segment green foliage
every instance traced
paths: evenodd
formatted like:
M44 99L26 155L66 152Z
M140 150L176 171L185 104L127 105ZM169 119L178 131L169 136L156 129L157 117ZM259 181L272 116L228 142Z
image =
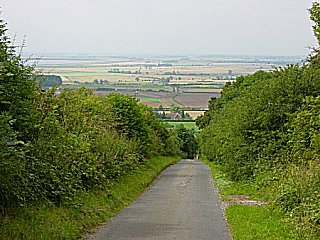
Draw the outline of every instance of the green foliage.
M0 19L0 94L0 114L5 113L11 115L10 124L11 128L15 130L19 139L24 140L31 140L32 135L34 120L37 114L34 107L33 102L37 96L37 85L34 79L32 78L33 74L33 67L25 66L20 56L16 54L15 49L6 34L6 24Z
M165 146L167 145L166 140L170 139L170 134L166 128L166 125L159 119L156 116L153 112L152 108L145 105L139 104L137 98L126 96L119 94L112 94L108 96L106 101L111 112L110 117L108 120L109 124L119 133L129 139L137 141L139 145L139 150L142 156L151 156L155 154L166 154Z
M115 93L108 96L108 102L113 113L112 120L112 126L120 133L126 136L131 139L137 137L143 141L147 131L147 124L143 120L142 113L139 107L137 98L129 97L119 94Z
M59 203L72 199L78 191L86 190L100 185L103 181L119 177L124 173L135 168L144 158L157 154L166 153L166 141L170 139L170 135L166 128L164 123L160 122L153 114L151 110L143 105L138 104L136 99L117 94L112 95L106 98L93 95L91 91L82 88L77 91L65 90L58 95L54 95L53 91L46 93L42 93L38 106L42 114L39 130L38 137L29 148L29 155L33 157L27 161L26 173L28 177L32 176L31 183L34 191L30 193L30 198L37 198L41 197Z
M177 157L155 157L140 165L135 169L122 175L118 178L102 183L106 189L93 189L87 192L80 192L76 197L74 201L62 206L61 205L37 203L16 210L14 214L0 215L0 239L22 239L26 240L43 239L50 240L63 239L67 240L86 238L86 234L111 218L123 208L127 206L135 199L145 191L145 190L162 170L171 164L175 163L180 159Z
M27 185L26 176L24 170L27 156L26 155L27 151L26 147L35 136L37 125L37 117L39 114L34 104L38 97L38 87L33 77L33 67L25 66L20 56L16 54L16 51L6 34L6 24L0 19L0 212L4 208L17 202L24 202L27 196L27 192L33 191L31 187Z
M60 76L52 75L44 75L42 76L36 76L38 84L39 84L41 88L46 89L52 88L53 87L57 87L62 85L62 78Z
M320 95L320 81L314 58L313 63L302 66L289 66L264 75L262 72L247 77L243 77L241 82L227 87L227 91L222 95L221 99L215 100L214 110L210 112L211 122L200 134L200 143L201 151L211 160L221 164L223 169L232 180L243 180L254 179L258 181L257 177L262 175L272 173L273 177L263 179L269 182L262 185L274 185L278 186L279 191L274 191L273 197L276 203L283 211L288 213L289 218L294 215L295 224L303 229L309 229L312 234L318 234L319 220L319 201L320 197L318 193L319 186L319 166L317 145L319 140L320 129L317 124L319 120L318 100L313 97ZM305 101L305 107L301 107Z
M16 187L19 186L24 185L24 180L21 174L24 168L25 164L25 159L24 152L20 149L22 148L17 146L20 142L17 140L15 131L12 128L9 123L12 118L7 114L4 113L0 115L0 181L0 213L3 207L7 207L12 202L17 202L25 199L25 194L22 188Z
M178 125L177 126L174 130L176 133L177 137L181 142L180 150L184 153L186 158L193 159L197 153L197 148L198 148L195 136L195 133L193 129L189 129L187 128L182 124Z
M313 235L320 235L319 231L320 219L320 162L319 158L320 148L320 97L307 97L305 102L301 109L294 114L295 116L289 124L289 132L288 151L282 157L287 163L287 170L285 175L278 183L278 190L275 199L275 203L281 210L286 212L289 219L296 223L299 228L303 229L307 228Z
M255 169L261 165L266 167L274 164L274 156L281 151L287 141L287 124L290 120L293 113L298 110L306 96L317 96L320 92L320 82L318 77L311 74L308 66L289 66L286 68L277 70L272 73L267 73L259 72L251 76L243 77L240 82L227 87L227 91L223 93L221 99L216 100L212 111L210 111L211 117L210 125L201 133L200 138L202 145L202 151L208 158L219 162L226 166L227 171L233 179L249 178L254 176Z
M231 181L227 176L223 170L220 165L214 162L211 162L206 159L202 159L202 161L208 165L210 169L212 174L213 180L215 186L218 190L220 195L241 195L250 196L250 198L258 198L259 200L257 185L254 184L250 181L241 181L243 182L235 181Z
M9 199L11 204L17 203L21 204L40 199L47 199L53 202L60 203L68 201L74 197L77 192L99 186L106 180L116 178L138 166L144 158L160 154L174 154L178 145L173 140L164 123L157 119L150 108L139 104L136 99L117 94L106 97L95 96L91 91L82 88L77 91L65 90L58 95L54 95L54 90L47 92L42 92L35 105L40 113L38 123L37 138L24 147L25 152L18 154L16 145L12 151L9 145L1 151L1 156L6 156L6 161L2 162L2 176L0 185L3 185L1 196L1 205L5 207L9 204ZM3 126L2 142L17 142L14 133L8 139L9 125L4 122L9 117L1 119ZM9 161L13 158L14 162ZM167 149L168 145L172 146Z
M170 112L173 113L180 113L181 111L181 107L177 105L172 105L170 108Z
M38 77L34 72L32 67L28 67L16 53L5 33L5 24L0 21L0 151L0 212L6 212L10 209L37 201L49 201L60 204L67 204L79 192L93 188L102 187L100 183L115 179L136 168L150 157L161 154L166 155L175 155L179 150L179 142L175 139L175 135L168 131L165 124L156 117L151 108L139 104L136 98L113 93L107 97L96 96L90 91L83 88L76 91L64 90L57 95L54 88L46 92L40 90L38 86Z
M311 9L309 9L310 14L311 16L311 20L314 21L315 25L313 26L313 30L316 37L318 41L319 44L320 42L320 3L318 2L314 2Z
M320 105L320 51L316 50L303 65L292 65L269 72L258 72L252 75L239 78L235 83L226 85L219 99L214 99L210 102L209 111L197 121L198 125L203 128L199 138L201 153L210 160L219 163L231 180L254 180L259 186L277 189L269 196L274 200L275 206L288 215L288 220L293 221L300 230L305 230L312 235L320 235L319 205L320 199L319 191L320 187L319 180L320 127L319 123ZM319 4L315 3L310 11L312 20L316 23L314 30L318 38L319 18Z
M56 202L60 202L62 198L67 199L73 196L78 189L87 189L96 185L101 181L117 176L136 165L136 161L138 157L137 150L137 144L133 141L121 136L111 129L107 120L109 114L106 101L95 96L89 90L81 89L76 92L66 90L56 96L49 93L42 96L41 102L43 111L41 126L38 139L32 144L31 153L34 159L30 163L30 170L36 177L35 182L42 194L51 200Z

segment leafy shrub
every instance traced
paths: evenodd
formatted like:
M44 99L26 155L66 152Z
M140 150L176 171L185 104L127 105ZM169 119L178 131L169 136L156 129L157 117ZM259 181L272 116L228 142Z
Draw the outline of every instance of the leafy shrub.
M99 185L105 180L118 177L125 172L135 168L147 156L155 154L155 149L165 153L164 144L160 145L160 140L165 142L169 136L168 131L163 128L164 124L156 119L151 110L139 104L136 99L118 94L114 94L106 98L93 95L91 91L82 88L77 91L65 90L56 96L51 93L43 94L41 102L41 106L43 115L38 139L34 143L32 147L32 155L36 159L30 162L31 168L37 176L37 184L43 195L53 201L58 202L71 198L79 190L88 189Z
M20 185L25 185L25 181L24 177L23 172L25 165L25 159L24 152L17 146L19 143L16 137L16 133L9 124L12 117L5 113L0 114L0 181L0 212L4 210L9 204L13 202L24 201L26 196L22 186Z
M34 104L38 96L38 88L35 81L32 77L33 73L33 68L25 65L20 56L16 53L15 49L6 34L6 24L0 19L0 210L3 210L10 205L20 202L21 203L25 201L33 190L28 183L28 177L25 171L25 164L27 156L27 146L34 137L37 124L37 118L39 115Z
M275 196L275 204L282 210L286 212L290 219L296 223L301 228L306 228L314 234L320 234L319 230L320 224L320 161L319 157L320 149L320 97L307 97L305 103L301 109L295 113L295 116L289 124L289 134L288 150L283 157L287 162L287 169L286 173L279 183L279 190Z
M5 211L10 208L40 200L47 200L57 203L63 203L73 198L77 192L96 187L102 187L103 182L113 179L135 168L149 157L160 154L166 155L179 153L179 147L174 135L168 131L165 124L156 117L151 108L141 105L135 98L118 94L112 94L107 97L96 96L90 91L83 88L76 91L64 90L56 96L54 88L45 92L40 90L37 84L37 76L31 66L27 66L16 53L5 33L6 29L5 24L0 20L0 187L0 210Z
M180 141L180 149L184 156L182 157L186 158L193 159L197 153L197 148L198 148L195 136L195 133L193 129L188 129L182 124L181 124L177 126L174 131L176 132L177 139Z
M275 189L272 193L275 205L287 214L288 218L296 223L298 228L306 230L315 235L320 235L319 214L320 205L319 184L320 124L320 52L317 48L301 66L293 65L276 69L271 72L258 72L252 75L239 78L235 83L226 85L221 94L221 98L210 101L209 111L203 116L197 120L198 125L203 128L199 138L201 153L206 156L209 160L219 162L230 178L234 180L245 180L249 179L257 181L259 185ZM314 3L310 11L311 19L315 21L314 29L316 37L319 38L320 12L320 7L319 3ZM262 185L261 179L266 180Z

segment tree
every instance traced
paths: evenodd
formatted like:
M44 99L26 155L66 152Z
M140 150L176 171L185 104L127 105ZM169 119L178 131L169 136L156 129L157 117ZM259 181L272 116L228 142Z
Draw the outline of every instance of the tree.
M317 39L319 44L320 44L320 3L318 2L314 2L311 8L309 9L310 15L311 20L314 21L315 25L313 27L314 35L315 35Z
M18 201L25 199L26 195L26 191L21 186L25 184L25 177L24 170L26 163L26 152L25 142L29 142L34 138L39 115L34 103L39 95L38 87L34 77L33 67L24 65L26 64L17 53L15 48L6 34L7 28L3 20L0 20L0 209L9 205L13 205Z
M10 124L14 130L18 133L18 137L23 140L30 139L33 127L34 118L37 116L35 107L33 105L34 100L38 97L38 87L36 81L35 82L34 70L32 66L26 66L24 61L21 59L20 55L16 54L16 51L10 40L6 35L6 24L0 19L0 98L0 112L1 114L5 113L10 115Z
M172 105L170 108L170 112L175 113L180 113L181 111L181 107L177 105Z
M186 157L191 159L195 157L198 148L194 132L192 129L188 129L182 124L181 124L177 126L175 130L177 134L178 139L180 139L181 143L182 143L180 149L180 150L186 154Z

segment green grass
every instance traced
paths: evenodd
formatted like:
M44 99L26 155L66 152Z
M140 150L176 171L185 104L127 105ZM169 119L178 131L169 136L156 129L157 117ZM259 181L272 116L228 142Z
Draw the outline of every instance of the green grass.
M48 240L65 239L79 239L87 232L113 217L117 213L123 208L127 206L135 199L144 192L145 188L149 185L164 168L178 161L179 157L157 157L152 159L137 169L115 180L105 183L107 191L103 190L97 190L83 193L77 197L77 199L70 204L61 206L45 203L32 206L24 207L9 215L0 217L0 239L18 239L25 240L44 239Z
M183 124L186 128L190 129L194 129L195 131L199 131L199 129L195 122L171 122L169 121L167 122L170 126L175 127L181 124Z
M141 97L139 97L140 99L146 101L150 102L157 103L161 104L161 100L158 98L147 97L149 98Z
M219 190L220 195L246 195L251 197L255 199L257 199L261 198L261 194L258 190L255 184L249 181L247 182L234 182L229 180L226 175L223 171L220 165L217 164L213 162L207 161L209 160L204 160L204 161L209 167L212 173L215 185Z
M301 238L300 233L294 230L293 225L286 223L283 215L271 209L269 205L257 206L248 206L236 204L233 204L226 209L226 215L234 240L269 240L296 239ZM261 200L265 200L265 190L259 189L255 183L250 181L244 182L234 182L229 180L221 167L217 164L206 160L202 160L210 167L214 183L218 189L221 196L221 201L227 201L231 200L226 195L245 195L250 197L250 199ZM301 239L312 239L305 236Z
M226 209L226 215L228 222L231 227L232 234L234 240L292 240L301 238L302 239L307 239L305 236L302 238L293 230L288 227L288 225L284 224L282 217L272 212L265 206L251 206L237 205L233 205Z

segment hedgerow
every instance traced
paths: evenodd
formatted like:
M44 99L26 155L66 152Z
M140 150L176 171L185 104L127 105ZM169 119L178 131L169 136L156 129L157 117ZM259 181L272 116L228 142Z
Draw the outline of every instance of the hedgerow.
M320 51L316 49L303 63L275 69L270 72L260 71L252 75L240 77L236 82L225 86L219 99L212 99L209 104L209 111L203 116L197 119L197 125L203 129L199 138L201 151L209 160L218 162L232 180L252 180L261 186L269 186L273 189L271 198L276 208L286 213L288 220L292 220L299 229L304 229L315 235L320 235L320 207L319 154L320 128L319 124L320 68ZM320 4L314 3L310 11L311 19L315 21L314 29L315 35L319 38L320 14Z
M97 96L90 91L83 88L76 91L64 89L57 95L54 88L47 91L41 90L38 84L38 75L32 66L27 65L17 53L6 34L6 25L1 20L0 25L0 212L6 212L15 207L40 201L48 201L58 204L68 203L75 197L78 191L86 191L92 188L102 188L105 182L118 177L142 164L149 158L156 155L174 155L179 153L180 143L173 132L169 132L165 124L156 117L151 108L138 103L136 98L113 93L107 97Z

